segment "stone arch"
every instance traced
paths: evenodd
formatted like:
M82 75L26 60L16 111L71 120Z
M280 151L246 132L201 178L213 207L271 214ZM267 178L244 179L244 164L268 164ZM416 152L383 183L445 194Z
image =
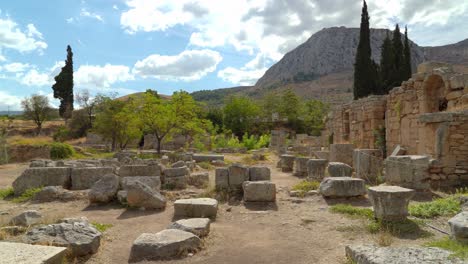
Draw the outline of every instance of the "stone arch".
M437 74L433 74L426 77L423 83L423 104L422 113L431 113L443 111L447 108L447 103L445 97L445 84L443 78Z

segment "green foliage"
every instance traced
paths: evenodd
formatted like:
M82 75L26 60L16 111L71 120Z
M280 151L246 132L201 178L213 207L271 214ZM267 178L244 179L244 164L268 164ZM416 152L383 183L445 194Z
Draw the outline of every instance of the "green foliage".
M1 117L0 120L0 164L4 164L8 163L9 157L8 159L7 139L8 134L12 124L12 120L7 117Z
M0 189L0 200L4 200L6 198L10 197L14 195L14 189L12 187L8 187L10 188Z
M208 170L210 170L214 168L214 166L209 162L200 162L196 164L198 165L202 168Z
M382 151L383 156L385 157L386 155L386 131L385 127L381 127L377 129L373 131L373 132L375 139L375 146Z
M316 181L309 181L305 180L295 185L291 188L294 191L298 191L300 196L304 196L307 192L314 190L316 190L319 188L320 182Z
M209 90L202 90L191 93L191 95L194 99L195 100L199 102L204 102L210 105L218 107L224 104L225 103L225 99L231 96L235 96L235 95L244 91L252 87L248 86L243 86L241 87L227 88L223 89Z
M411 49L408 36L407 27L405 26L404 42L403 59L402 72L402 76L403 80L407 80L407 79L411 78L412 73L411 64Z
M392 42L387 31L387 34L382 45L381 52L381 60L380 64L381 76L381 82L385 93L387 94L393 87L393 83L391 79L391 75L394 69L393 55L393 51Z
M63 142L69 139L70 139L70 130L64 126L60 126L57 130L53 135L53 137L54 141L61 142Z
M368 208L360 208L356 207L346 204L338 204L330 207L330 211L336 213L344 214L355 217L369 219L373 219L374 217L373 210Z
M258 106L250 99L246 97L230 97L227 101L223 111L224 113L224 117L223 121L226 129L231 130L237 137L241 137L245 133L253 133L255 126L254 124L256 119L260 115L260 110Z
M92 225L100 232L104 232L108 229L114 226L111 224L100 223L96 222L92 222Z
M425 244L425 246L430 247L436 247L444 249L453 252L452 257L457 257L466 260L468 260L468 246L467 244L463 244L454 240L450 239L449 237L445 237L445 238L438 240L429 242Z
M409 207L409 211L410 215L421 218L432 218L440 216L452 216L458 213L461 209L459 201L456 195L454 195L449 197L436 199L430 202L426 202L415 204L411 204Z
M37 128L37 134L41 134L40 133L42 129L42 125L45 121L50 120L52 115L53 111L49 104L48 98L46 96L34 94L30 97L25 99L21 102L24 118L31 120L36 124Z
M68 121L69 135L70 138L78 138L86 136L87 131L92 128L91 127L91 122L87 112L86 109L81 109L73 111L71 119ZM93 112L94 114L94 109Z
M61 72L55 77L55 83L52 87L54 94L54 98L60 99L59 114L60 116L66 119L70 118L73 110L73 104L74 100L73 89L74 84L73 81L73 55L71 47L68 44L67 49L67 58L65 61L65 66L61 68Z
M50 155L52 159L64 159L72 157L75 153L75 151L71 145L64 143L56 142L54 142L50 144Z
M19 196L11 200L12 202L17 203L22 203L30 200L36 193L40 192L43 188L41 187L37 188L33 188L29 189L24 192Z

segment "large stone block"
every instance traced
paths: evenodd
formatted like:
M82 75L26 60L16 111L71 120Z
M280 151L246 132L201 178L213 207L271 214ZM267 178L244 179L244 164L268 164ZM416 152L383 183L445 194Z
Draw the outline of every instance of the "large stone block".
M249 168L249 180L252 181L267 181L271 179L271 172L269 168L265 166L253 166Z
M352 167L344 163L338 162L329 162L328 165L328 172L331 178L332 177L348 177L352 176Z
M425 190L430 188L430 184L429 163L430 161L428 156L423 156L410 155L406 156L391 156L386 159L384 163L385 173L385 180L387 184L391 185L395 185L407 188L419 190Z
M325 176L325 172L328 162L328 160L324 159L311 159L307 162L308 172L308 179L310 180L314 180L321 181Z
M229 186L232 188L236 188L240 189L241 188L244 181L248 181L249 179L249 168L245 166L238 164L234 164L229 167Z
M216 218L218 207L218 202L216 199L208 198L195 198L193 199L182 199L174 201L174 214L176 217L189 218L197 218L201 217Z
M145 184L138 181L130 183L127 187L127 201L128 205L135 207L141 207L147 209L161 209L165 208L166 204L166 200L164 196L159 193L158 191L154 190Z
M154 190L160 190L161 186L161 180L159 176L135 176L131 177L122 177L121 180L121 186L123 190L128 190L128 186L132 184L132 183L136 181L140 181L141 182L149 187Z
M292 172L294 168L294 162L296 157L294 155L284 154L280 156L280 166L282 170L282 172Z
M243 192L244 190L243 200L246 202L275 202L276 198L276 185L269 181L247 181L243 183Z
M187 179L187 183L192 186L198 187L199 188L203 188L208 186L209 182L209 175L206 171L205 173L192 173Z
M29 226L40 223L43 219L41 214L38 211L34 210L28 210L12 218L10 222L11 225L28 226Z
M95 183L106 175L113 174L115 168L111 167L87 167L85 168L72 168L71 175L72 190L79 190L90 189Z
M354 165L353 164L353 152L355 148L353 144L331 144L330 147L330 156L329 161L332 162L341 162L347 164L350 166Z
M304 177L308 176L308 168L307 164L310 159L311 158L305 157L296 157L294 161L294 175L300 177Z
M377 149L355 149L353 155L353 166L356 173L356 177L366 180L368 182L374 183L378 181L378 177L382 177L383 161L383 155L381 150Z
M463 211L452 218L448 221L451 231L451 237L456 240L462 243L467 244L468 244L468 211Z
M175 257L179 257L181 253L187 252L196 252L201 245L201 241L199 237L189 232L175 229L168 229L155 233L142 233L133 243L130 255L130 262L151 261Z
M191 218L189 219L182 219L172 223L168 228L169 229L177 229L192 233L198 236L199 237L204 237L208 235L210 231L210 224L211 220L208 218Z
M225 189L229 187L229 169L227 168L216 168L215 173L215 188L218 189Z
M139 176L161 176L161 167L157 164L153 164L155 165L127 165L121 166L118 172L120 177Z
M71 168L59 167L52 168L46 167L38 168L29 168L24 171L12 184L14 189L15 195L20 195L25 191L32 188L36 188L48 186L61 186L65 188L69 188L71 184Z
M410 200L413 196L415 192L413 190L396 186L375 186L368 189L368 195L374 209L374 214L377 219L388 221L398 221L405 220L408 215L408 205Z
M321 182L319 189L320 193L325 197L340 198L352 197L365 195L366 193L365 181L361 179L354 178L348 177L332 177L326 178Z
M224 155L214 154L193 154L192 158L197 162L210 162L214 160L220 160L224 161Z
M15 263L19 264L23 263L32 264L62 264L65 257L67 248L65 247L60 247L37 245L33 245L21 243L17 243L7 242L2 241L0 244L0 257L1 255L0 263Z
M167 168L163 170L163 173L166 179L172 177L177 177L188 176L190 173L189 169L185 166L181 166L183 167L169 168Z
M95 183L91 188L88 194L89 200L92 203L106 203L112 201L115 197L119 189L120 182L119 177L114 174L107 174Z

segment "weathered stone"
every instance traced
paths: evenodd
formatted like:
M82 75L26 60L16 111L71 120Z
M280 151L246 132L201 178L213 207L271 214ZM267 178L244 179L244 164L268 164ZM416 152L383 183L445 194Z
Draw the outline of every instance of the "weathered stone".
M177 229L192 233L198 236L199 237L203 237L208 235L210 231L210 222L211 222L209 218L191 218L189 219L182 219L172 223L168 228L169 229Z
M197 162L210 162L214 160L220 160L224 161L224 155L214 154L193 154L192 158Z
M328 151L314 151L313 153L317 158L318 159L324 159L328 161L329 160L329 156L330 152Z
M136 207L142 207L146 209L162 209L166 207L166 201L165 197L155 190L145 184L137 181L130 183L127 187L127 202L129 206Z
M383 158L382 151L378 149L355 149L353 155L353 166L356 173L355 177L363 179L368 182L375 183L378 181L378 177L381 177L382 173L383 163Z
M451 231L451 237L456 240L462 243L467 244L468 244L468 211L463 211L452 218L448 221Z
M294 161L294 175L300 177L304 177L308 176L308 167L307 165L310 158L306 157L296 157Z
M0 249L1 263L15 263L19 264L23 263L28 264L62 264L66 254L66 247L58 247L38 245L32 245L21 243L3 242L3 240L0 244Z
M307 162L308 174L308 179L311 180L316 180L321 181L325 176L325 172L328 162L326 159L311 159Z
M25 226L29 226L40 223L41 222L43 218L41 213L35 210L28 210L18 215L11 219L10 224L14 225Z
M441 249L433 247L407 246L409 247L379 247L372 245L351 245L346 247L346 256L356 263L359 264L410 264L414 263L421 264L436 264L440 263L449 264L459 264L466 263L462 260L457 258L453 258L451 252Z
M71 186L73 190L79 190L90 189L95 183L106 175L111 174L115 171L113 167L89 167L87 168L73 168L71 172L71 178L72 186Z
M355 148L353 144L331 144L330 147L330 157L329 161L332 162L341 162L346 164L350 166L352 166L353 162L353 152Z
M244 190L243 200L246 202L275 202L276 198L276 185L269 181L247 181L243 183L243 192Z
M352 167L344 163L338 162L329 162L328 165L328 172L331 177L348 177L352 176Z
M150 233L142 233L133 243L130 255L130 262L148 261L155 260L166 259L174 257L179 257L181 253L188 252L194 252L201 246L201 242L200 238L190 232L174 229L167 229L154 234Z
M203 217L208 217L213 219L216 218L218 206L218 202L216 199L208 198L196 198L192 199L182 199L174 201L174 215L178 217L194 218Z
M177 168L181 167L186 166L185 162L181 160L179 161L178 161L172 164L171 167L173 168Z
M368 188L368 195L374 209L374 214L377 219L388 221L398 221L405 220L408 215L408 205L410 200L413 196L415 192L413 190L404 188L397 186L385 186L376 186Z
M121 190L117 192L117 200L122 204L127 204L127 194L128 194L126 190Z
M365 180L355 178L347 177L330 177L324 179L321 183L319 189L320 193L325 197L334 197L338 198L343 197L349 197L362 196L366 194Z
M91 189L88 195L90 203L106 203L111 201L115 198L116 194L119 189L119 177L113 174L108 174L103 177L94 184Z
M450 78L450 85L452 89L461 89L465 87L468 87L468 74L457 74Z
M59 167L54 168L42 167L37 168L29 168L24 171L12 184L15 194L16 195L20 195L25 191L32 188L36 188L48 186L61 186L65 188L69 188L71 181L71 168Z
M166 176L164 186L165 184L165 188L170 189L184 189L187 187L188 181L188 176L178 176L176 177L167 177Z
M218 189L225 189L229 187L229 169L227 168L216 168L215 173L215 188Z
M118 172L119 176L122 177L143 176L161 176L161 169L159 165L155 164L153 165L127 165L121 166Z
M163 170L163 173L166 178L175 177L188 176L190 173L189 169L185 166L181 166L183 167L169 168L167 168Z
M236 188L240 189L241 188L244 181L248 181L249 179L249 168L245 166L238 164L234 164L229 167L229 186L232 188Z
M249 168L249 180L252 181L267 181L271 179L271 173L269 168L265 166L253 166Z
M159 176L134 176L132 177L122 177L121 180L121 186L123 190L127 190L129 185L134 182L136 181L140 181L141 183L145 184L154 190L160 190L161 186L161 180Z
M187 183L190 185L200 188L207 187L209 182L209 175L206 171L205 173L198 173L194 174L192 173L187 179Z
M419 190L424 190L430 188L430 175L428 171L429 169L429 156L389 156L385 161L385 180L387 184L391 185L395 185L407 188Z
M447 112L438 112L434 113L426 113L419 115L419 121L423 123L434 123L449 122L453 121L453 113Z
M34 244L45 244L54 246L65 247L69 249L72 256L83 256L96 253L100 245L101 233L98 231L91 225L87 222L83 221L75 221L77 222L62 223L46 225L35 228L27 232L23 239L25 243Z
M8 234L14 236L16 236L27 231L28 227L26 226L2 226L4 227L0 227L0 233L3 233Z
M424 62L418 65L417 69L417 73L432 73L435 69L447 67L451 67L451 65L447 63L432 61L427 61L429 62Z
M392 152L390 156L398 156L406 154L406 149L401 147L400 145L397 145L393 151Z
M294 168L294 162L296 157L294 155L284 154L280 156L280 158L281 168L282 172L292 172Z

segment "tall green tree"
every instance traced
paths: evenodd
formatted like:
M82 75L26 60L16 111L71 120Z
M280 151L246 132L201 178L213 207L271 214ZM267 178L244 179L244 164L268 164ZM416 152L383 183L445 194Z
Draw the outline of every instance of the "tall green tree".
M393 52L392 42L389 36L388 31L387 34L382 45L381 52L380 71L381 75L381 82L384 92L385 93L389 93L388 92L391 88L393 83L392 79L392 75L394 71Z
M392 87L399 86L403 80L405 80L403 73L403 65L404 61L403 50L403 45L401 39L401 34L400 29L398 24L396 24L395 29L393 32L392 44L393 54L393 63L394 67L391 76L392 83L391 84Z
M55 83L52 87L54 94L54 98L60 99L59 115L66 120L70 118L72 114L74 101L73 88L74 84L73 79L73 53L69 44L67 47L67 57L65 61L65 66L61 68L61 72L55 77Z
M356 54L354 69L354 82L353 89L354 99L358 99L367 96L371 94L377 94L378 84L378 79L376 75L377 71L375 67L376 64L373 61L371 57L370 32L369 23L369 18L366 1L364 0L363 3L361 18L359 43Z
M412 73L411 64L411 49L409 41L407 28L405 25L404 49L403 56L404 58L402 70L402 74L403 80L407 80L407 79L411 78Z
M230 130L240 139L246 133L252 134L255 126L255 119L260 115L260 110L256 104L250 99L246 97L237 97L233 96L228 99L224 108L224 122L225 128Z

